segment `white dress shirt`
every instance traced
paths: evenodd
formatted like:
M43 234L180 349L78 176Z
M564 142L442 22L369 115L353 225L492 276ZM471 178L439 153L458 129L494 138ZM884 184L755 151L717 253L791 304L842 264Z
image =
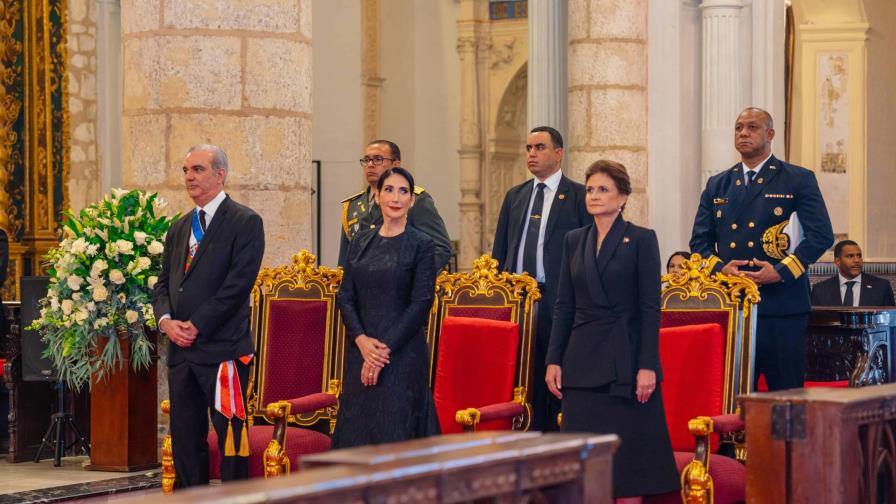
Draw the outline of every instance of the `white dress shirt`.
M758 175L759 171L762 167L770 158L773 154L769 154L769 156L759 163L753 168L749 168L744 162L741 163L744 173L744 181L745 185L749 186L750 182L748 176L748 172L754 172ZM756 179L754 175L754 177L754 182Z
M848 279L838 272L840 288L840 294L841 304L845 297L847 287L845 282L856 281L852 286L853 298L853 304L854 308L859 306L861 291L861 273L852 279Z
M205 211L205 219L206 231L208 228L217 210L226 197L226 193L222 190L208 203L203 207L197 206L195 210L198 214L199 209ZM191 231L189 244L192 248L197 242L192 232Z
M544 193L544 203L540 221L540 226L538 242L536 254L536 267L535 277L537 282L545 282L545 276L543 262L543 249L547 223L554 198L562 176L562 171L559 170L542 181L535 178L532 181L533 188L524 218L524 227L522 231L517 257L516 266L516 273L523 273L523 257L525 244L532 207L537 191L537 184L542 182L547 186L543 189Z

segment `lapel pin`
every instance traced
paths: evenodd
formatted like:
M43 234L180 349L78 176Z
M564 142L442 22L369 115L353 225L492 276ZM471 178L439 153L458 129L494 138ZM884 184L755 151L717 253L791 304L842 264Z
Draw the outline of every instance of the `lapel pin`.
M783 215L783 211L781 207L775 207L773 211L773 213L777 216L781 216Z
M565 194L562 193L558 195L558 199L562 200L566 198Z
M764 183L763 182L763 178L761 177L756 181L760 184Z
M623 239L623 243L629 243L630 241L631 240L627 237L624 237Z
M717 210L716 215L717 218L720 218L722 214L721 210Z
M742 180L738 179L736 182L737 187L738 186L742 185Z

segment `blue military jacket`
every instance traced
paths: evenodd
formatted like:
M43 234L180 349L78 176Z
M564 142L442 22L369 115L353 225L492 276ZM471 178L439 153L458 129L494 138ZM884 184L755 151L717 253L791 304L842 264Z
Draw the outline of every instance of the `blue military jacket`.
M690 243L691 250L709 258L716 272L733 259L749 260L753 258L771 262L781 277L781 282L760 286L759 313L763 315L788 315L808 312L810 308L809 289L806 268L820 257L833 243L833 233L829 216L814 173L804 168L781 161L771 156L762 167L748 188L744 182L744 171L741 163L710 178L701 196ZM802 240L793 245L785 229L795 211L803 232Z

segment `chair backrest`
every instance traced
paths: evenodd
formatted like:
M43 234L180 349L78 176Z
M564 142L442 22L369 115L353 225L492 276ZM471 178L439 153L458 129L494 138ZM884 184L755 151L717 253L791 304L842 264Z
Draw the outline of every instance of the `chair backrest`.
M517 367L514 382L514 397L519 397L524 401L527 412L531 410L531 389L530 385L534 339L536 303L541 297L535 279L525 273L521 275L497 271L497 261L486 254L474 261L472 271L457 273L441 272L436 281L436 294L428 320L427 339L430 350L430 384L433 385L436 378L435 370L442 324L446 317L468 317L515 323L519 329L519 341L516 354ZM531 417L527 414L525 419L520 420L525 424L514 427L522 429L528 428Z
M343 363L344 331L336 301L336 297L343 271L315 265L316 257L303 249L292 257L292 264L273 268L262 268L252 291L251 322L255 337L256 363L249 388L249 412L255 421L264 418L266 406L277 401L297 398L312 393L326 392L338 395L340 389ZM309 426L324 420L335 423L335 409L290 416L290 424Z
M435 384L433 394L442 434L462 432L462 428L455 420L456 411L464 409L481 407L513 400L519 342L519 325L513 322L467 317L447 316L442 322L437 359ZM510 419L504 421L484 422L477 427L481 430L512 430L512 423Z
M672 446L675 451L693 452L696 446L696 439L689 431L688 422L699 416L715 416L723 413L725 347L725 335L720 325L715 323L660 328L659 351L663 374L662 387L665 413ZM718 439L714 437L710 439L712 452L717 450Z
M752 392L754 377L755 334L756 325L755 304L759 302L759 292L755 283L744 277L726 275L721 273L712 274L712 263L697 254L692 254L690 259L684 261L680 273L663 276L664 286L661 299L662 315L661 328L707 324L718 324L724 335L724 355L722 413L736 413L738 409L736 396Z

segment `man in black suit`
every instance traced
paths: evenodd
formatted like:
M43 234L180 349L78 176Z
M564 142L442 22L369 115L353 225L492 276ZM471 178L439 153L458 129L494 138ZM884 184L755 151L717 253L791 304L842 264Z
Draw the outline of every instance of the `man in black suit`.
M834 252L835 258L834 262L838 269L838 274L813 286L811 296L812 306L896 306L894 295L890 282L885 279L868 274L862 273L864 263L861 249L857 243L851 240L842 240L835 245Z
M555 129L545 126L533 128L526 139L527 167L535 178L512 188L506 193L499 216L492 253L502 271L518 273L527 272L537 280L542 297L538 306L533 373L533 415L531 427L536 430L557 430L556 415L560 410L559 401L548 393L544 379L546 366L545 362L551 331L554 302L557 294L557 284L565 235L568 231L582 227L592 222L585 208L584 185L565 177L560 168L564 152L562 135Z
M159 328L168 338L169 393L171 404L171 433L177 487L185 487L209 483L209 468L207 438L209 413L218 436L222 480L246 479L248 475L248 444L245 396L253 347L249 329L249 294L259 272L265 245L262 218L252 210L233 201L223 190L228 170L228 160L223 150L213 145L199 145L190 148L183 165L185 187L196 207L174 223L167 233L161 272L153 292L153 307Z

